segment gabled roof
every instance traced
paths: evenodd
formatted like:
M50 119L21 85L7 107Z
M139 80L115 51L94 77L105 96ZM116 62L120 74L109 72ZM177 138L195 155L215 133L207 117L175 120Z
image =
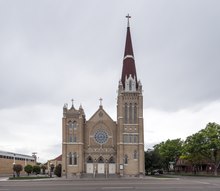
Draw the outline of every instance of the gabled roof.
M95 118L98 114L99 116L101 110L102 113L104 118L105 115L109 120L112 120L110 121L115 122L107 113L103 108L103 106L99 106L99 108L91 117L87 122L94 120L92 119Z
M60 155L54 159L52 160L61 161L62 161L62 154Z

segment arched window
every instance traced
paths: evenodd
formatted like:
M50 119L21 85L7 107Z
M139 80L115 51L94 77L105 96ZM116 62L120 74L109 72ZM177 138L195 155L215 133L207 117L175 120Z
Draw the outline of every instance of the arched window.
M76 129L77 128L77 124L75 120L72 124L73 129Z
M126 154L124 157L124 164L128 164L128 156Z
M72 122L70 121L69 120L68 125L69 130L73 129L72 128Z
M77 165L77 156L76 151L73 155L73 165Z
M134 109L134 124L137 124L137 104L135 102Z
M129 123L132 124L132 103L130 103L129 108Z
M135 149L134 154L134 159L137 159L137 151Z
M72 153L70 151L69 156L69 165L72 165Z
M90 155L87 159L87 163L93 163L93 160L91 156Z
M110 156L109 163L115 163L113 155L111 158Z
M73 130L77 128L77 124L76 121L72 122L73 121L69 121L68 124L68 126L69 130Z
M129 91L132 91L132 80L129 80Z
M127 103L125 103L124 114L124 122L127 123L128 123L128 107Z
M104 163L104 160L102 156L100 156L98 160L98 163Z

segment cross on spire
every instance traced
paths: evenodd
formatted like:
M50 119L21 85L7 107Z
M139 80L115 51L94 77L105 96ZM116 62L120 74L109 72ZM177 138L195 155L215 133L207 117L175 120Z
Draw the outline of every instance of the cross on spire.
M103 99L101 98L99 100L100 102L100 106L102 106L102 103Z
M129 20L131 17L129 14L126 16L127 20L127 27L130 27Z

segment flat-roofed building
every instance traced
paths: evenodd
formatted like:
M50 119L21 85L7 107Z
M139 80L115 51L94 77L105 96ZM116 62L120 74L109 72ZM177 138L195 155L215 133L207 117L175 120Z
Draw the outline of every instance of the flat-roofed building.
M13 174L13 165L15 164L19 164L23 166L23 168L27 165L29 164L31 165L35 165L36 163L36 157L34 156L27 155L21 154L10 152L4 151L0 151L0 175L6 175ZM20 173L25 173L24 170Z

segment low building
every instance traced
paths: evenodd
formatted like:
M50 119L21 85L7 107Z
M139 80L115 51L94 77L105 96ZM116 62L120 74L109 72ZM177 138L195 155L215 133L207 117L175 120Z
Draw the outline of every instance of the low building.
M59 156L53 159L49 160L48 161L46 165L47 167L47 171L46 171L49 175L50 173L50 177L54 172L54 170L56 166L61 165L62 167L62 155L59 155Z
M13 166L14 164L18 164L22 165L23 168L27 165L29 164L32 165L36 165L36 156L32 156L21 154L11 152L1 151L0 152L0 175L8 175L13 174ZM22 170L21 174L24 173L24 168L23 171Z
M59 156L53 159L49 160L48 159L47 166L48 171L51 167L51 166L55 167L60 164L62 165L62 155L59 155Z

